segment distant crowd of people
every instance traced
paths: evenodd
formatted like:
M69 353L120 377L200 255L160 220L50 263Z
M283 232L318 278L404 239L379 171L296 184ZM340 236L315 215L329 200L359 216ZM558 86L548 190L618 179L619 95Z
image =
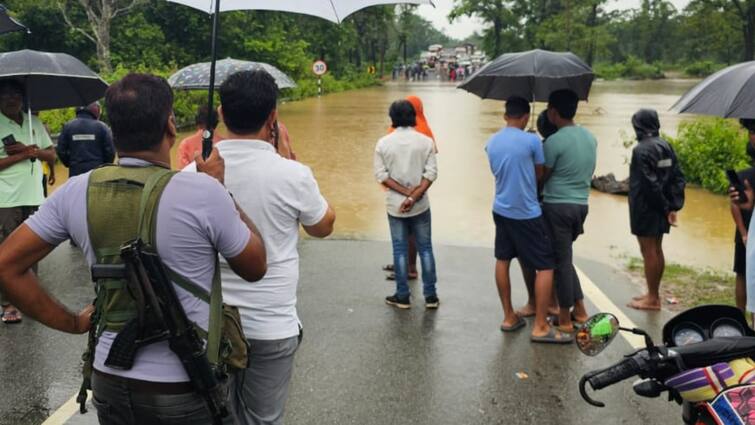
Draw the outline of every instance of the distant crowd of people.
M442 81L450 81L452 82L463 81L477 71L478 67L471 64L467 64L463 65L455 63L435 63L432 67L427 63L418 62L410 65L398 64L394 64L392 71L392 80L397 80L403 78L407 81L426 81L431 75L435 79Z

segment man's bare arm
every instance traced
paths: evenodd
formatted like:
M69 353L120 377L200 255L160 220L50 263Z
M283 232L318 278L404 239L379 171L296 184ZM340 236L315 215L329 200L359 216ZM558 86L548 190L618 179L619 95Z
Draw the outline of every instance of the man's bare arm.
M32 265L41 260L55 248L37 236L27 225L23 224L9 236L0 247L0 289L10 302L25 314L47 326L68 333L79 334L87 332L91 324L90 318L94 306L88 306L78 313L73 313L43 289L39 283L37 276L31 270Z
M50 163L54 163L54 162L56 158L56 153L53 147L48 147L50 148L36 150L36 157L42 161L44 161Z
M334 228L334 224L336 216L335 212L329 205L327 211L321 220L317 224L310 226L303 226L306 233L311 236L319 238L324 238L328 236L333 232Z
M423 178L418 186L413 190L411 192L408 196L414 198L415 201L423 197L425 193L430 187L433 183L433 181L426 179L428 178Z
M413 190L404 186L399 183L391 178L389 178L381 183L384 185L384 186L396 192L405 196L410 196Z
M543 170L542 175L539 179L540 183L544 183L547 182L552 175L553 169L543 166Z

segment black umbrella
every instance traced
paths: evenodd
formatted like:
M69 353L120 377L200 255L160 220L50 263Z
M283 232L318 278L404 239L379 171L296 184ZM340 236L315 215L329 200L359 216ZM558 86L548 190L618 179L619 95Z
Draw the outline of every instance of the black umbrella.
M12 52L0 53L0 80L14 79L23 83L26 90L26 100L29 116L32 110L37 111L87 105L102 97L109 85L79 60L67 54L42 52L30 50L23 50Z
M698 84L681 97L671 108L681 113L692 113L717 116L727 118L755 118L755 60L734 65L724 69L710 76Z
M577 56L569 52L551 52L538 49L524 52L505 54L488 63L458 87L477 95L484 99L505 100L513 96L518 96L531 101L547 101L551 92L560 89L572 89L582 101L587 99L594 77L592 69Z
M109 85L79 60L69 55L61 53L51 53L28 50L21 50L12 52L0 53L0 79L15 79L23 82L26 87L26 99L30 107L36 111L87 105L103 96Z
M9 16L8 11L6 7L0 4L0 34L21 31L29 31L27 27L17 21L13 18Z

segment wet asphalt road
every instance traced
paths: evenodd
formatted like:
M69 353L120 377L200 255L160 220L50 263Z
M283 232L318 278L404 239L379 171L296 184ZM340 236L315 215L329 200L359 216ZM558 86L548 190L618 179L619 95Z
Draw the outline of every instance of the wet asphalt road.
M392 284L384 280L378 266L390 260L390 246L387 242L305 241L301 245L302 263L299 309L304 326L304 341L298 354L285 423L298 425L343 424L665 424L681 423L679 407L662 399L650 400L635 396L628 381L595 395L608 404L604 410L591 407L582 401L578 393L577 382L582 373L613 363L632 348L621 338L599 356L591 359L579 353L575 346L531 345L527 329L515 334L502 334L497 328L502 316L492 275L494 262L491 249L463 247L436 246L441 304L439 311L424 311L420 283L411 284L417 297L411 311L398 311L384 304L383 297L393 292ZM0 400L0 425L39 424L79 390L79 360L86 338L51 331L28 319L19 326L0 326L0 373L2 393ZM39 272L45 285L67 305L77 308L90 300L93 294L81 255L65 243L42 263ZM617 305L623 305L636 289L623 275L606 266L584 260L577 263ZM668 314L650 314L628 311L629 318L657 335ZM515 302L520 305L526 298L518 270L512 270ZM95 413L73 416L66 424L96 424ZM515 373L524 371L530 378L521 380Z

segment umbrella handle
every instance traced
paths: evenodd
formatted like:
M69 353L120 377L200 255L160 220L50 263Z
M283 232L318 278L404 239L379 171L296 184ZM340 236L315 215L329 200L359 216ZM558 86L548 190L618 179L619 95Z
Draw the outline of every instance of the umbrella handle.
M30 97L29 83L27 78L25 86L26 97L27 109L27 115L29 130L29 145L35 145L34 140L33 123L31 106ZM35 173L34 172L35 159L31 157L30 162L31 170L31 174Z
M212 147L214 123L212 119L212 113L214 106L214 91L216 67L217 55L217 40L219 28L220 4L220 0L215 0L215 12L212 18L211 61L208 95L207 127L203 133L202 150L203 159L207 159L211 153Z

